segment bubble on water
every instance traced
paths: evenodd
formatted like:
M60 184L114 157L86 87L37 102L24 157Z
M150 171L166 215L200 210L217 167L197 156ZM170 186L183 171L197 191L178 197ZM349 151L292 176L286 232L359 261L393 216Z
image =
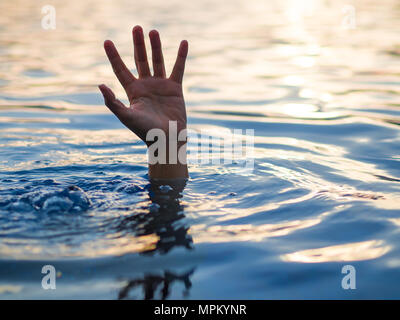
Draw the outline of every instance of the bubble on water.
M76 186L69 186L69 187L65 189L62 193L67 196L72 201L74 206L86 210L91 204L90 200L84 191L80 188Z
M57 196L53 196L47 199L46 199L44 203L42 208L44 212L49 213L54 213L67 212L72 208L73 204L73 203L69 198Z
M33 212L35 211L43 213L57 213L80 212L87 210L91 206L91 201L85 192L80 188L73 185L60 190L47 191L37 190L23 194L17 198L12 198L2 203L2 205L7 210L11 212Z
M161 185L159 188L159 190L163 193L167 193L172 190L173 190L171 186L167 185Z
M140 185L130 184L126 184L119 187L118 187L116 191L120 192L124 192L129 194L133 194L144 191L143 187L139 186Z
M27 212L32 210L33 209L31 205L30 204L23 201L19 201L17 202L11 203L9 207L7 208L11 211L18 212Z

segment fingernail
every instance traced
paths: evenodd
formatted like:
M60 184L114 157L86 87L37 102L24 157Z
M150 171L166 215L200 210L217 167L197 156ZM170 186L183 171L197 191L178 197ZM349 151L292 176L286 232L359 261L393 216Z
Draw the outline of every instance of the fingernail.
M158 35L159 34L157 30L154 29L150 31L149 34L150 36L151 34Z
M107 90L107 86L103 84L99 85L98 87L102 93Z
M132 30L134 32L143 30L142 29L142 27L140 25L136 25Z

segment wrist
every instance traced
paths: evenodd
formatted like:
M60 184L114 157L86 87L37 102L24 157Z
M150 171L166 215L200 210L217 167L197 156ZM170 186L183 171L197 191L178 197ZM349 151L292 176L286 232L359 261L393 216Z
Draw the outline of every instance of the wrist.
M146 140L148 147L147 154L148 152L149 174L150 178L162 179L181 178L187 178L188 176L186 148L187 140L186 122L168 121L168 128L154 128L147 132L146 136Z

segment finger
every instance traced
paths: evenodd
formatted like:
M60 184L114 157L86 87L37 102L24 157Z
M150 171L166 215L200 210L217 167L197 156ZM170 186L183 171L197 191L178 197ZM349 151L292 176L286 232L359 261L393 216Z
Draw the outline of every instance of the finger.
M111 89L106 86L106 85L103 84L99 86L99 88L104 98L105 104L119 119L126 117L128 110L122 102L115 98L115 95Z
M132 31L133 35L134 49L135 62L138 72L140 78L149 77L150 75L150 71L148 63L146 49L144 41L143 31L141 27L139 26L135 26Z
M186 40L182 40L180 44L176 61L172 72L170 76L170 79L176 82L181 83L182 83L183 76L184 72L186 59L188 51L188 43Z
M152 30L149 34L152 50L152 60L153 64L154 76L157 77L165 78L165 73L166 75L164 61L161 43L160 39L159 34L156 30Z
M108 58L112 66L114 72L121 84L125 89L127 89L131 83L135 80L135 78L125 65L120 56L112 41L108 40L107 39L104 43L104 48Z

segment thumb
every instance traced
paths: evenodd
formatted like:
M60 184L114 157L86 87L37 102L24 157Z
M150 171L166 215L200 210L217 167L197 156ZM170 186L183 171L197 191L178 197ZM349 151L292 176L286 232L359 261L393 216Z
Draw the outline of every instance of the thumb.
M106 86L106 85L103 84L98 86L104 98L105 104L121 121L121 117L125 117L127 114L128 109L127 108L120 100L116 99L115 95L111 89Z

